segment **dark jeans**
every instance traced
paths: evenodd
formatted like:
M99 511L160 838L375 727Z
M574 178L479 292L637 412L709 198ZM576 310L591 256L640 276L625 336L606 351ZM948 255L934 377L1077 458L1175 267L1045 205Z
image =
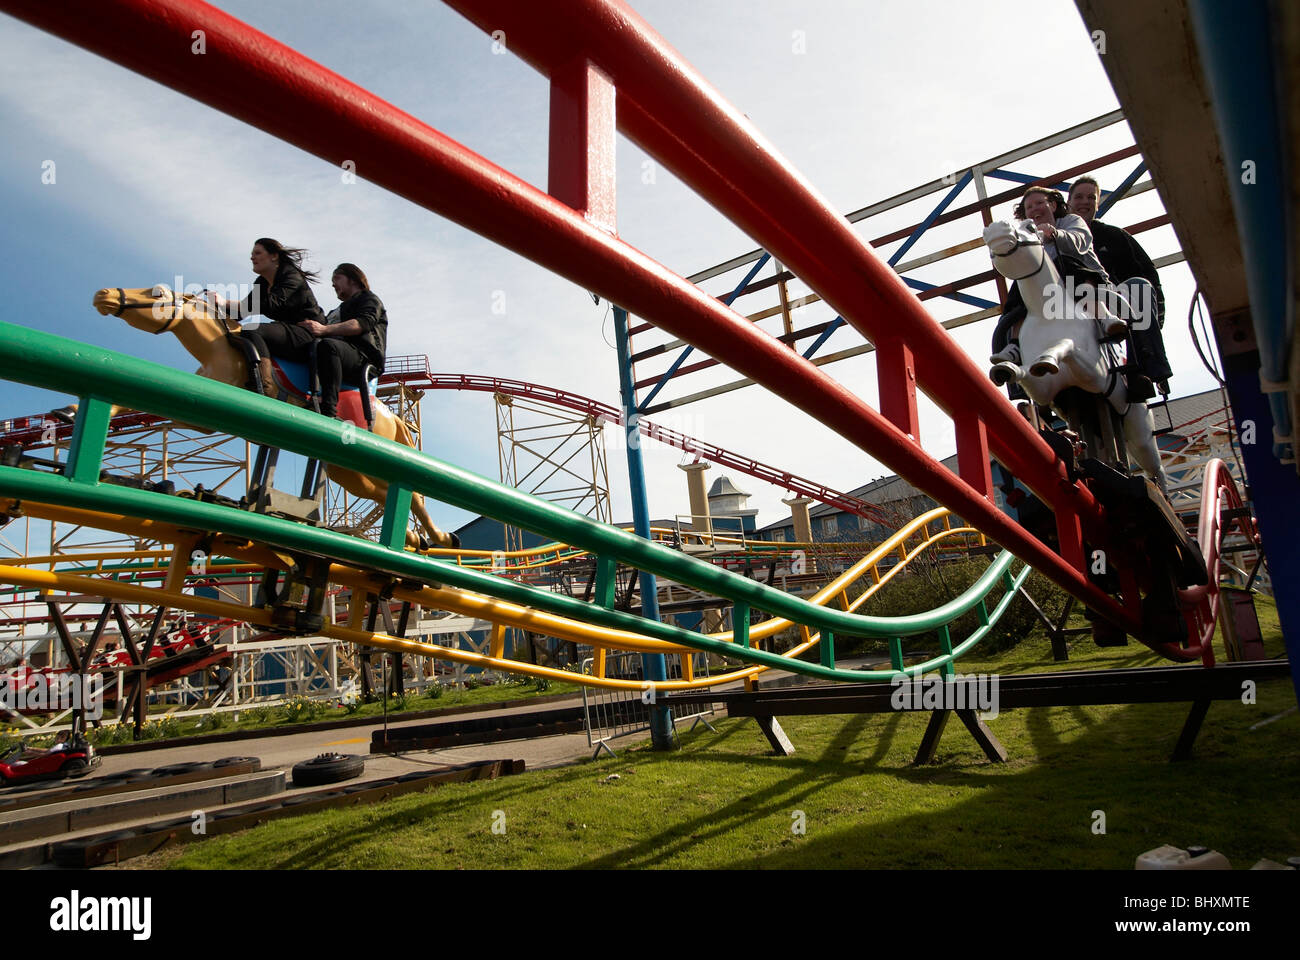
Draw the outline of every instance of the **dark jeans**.
M278 322L265 323L256 329L243 331L242 337L256 347L261 358L274 356L307 363L310 358L310 345L315 339L307 330L294 324Z
M305 329L296 325L274 322L243 333L243 337L254 345L262 357L275 356L310 364L315 344L317 371L320 383L320 411L324 415L333 417L336 413L340 384L346 380L359 383L361 371L367 359L354 344L335 337L316 338Z
M336 411L340 386L345 381L359 384L361 389L368 389L367 385L360 382L362 369L367 360L357 346L343 339L328 337L319 339L317 349L317 369L320 381L320 396L321 414L333 417Z

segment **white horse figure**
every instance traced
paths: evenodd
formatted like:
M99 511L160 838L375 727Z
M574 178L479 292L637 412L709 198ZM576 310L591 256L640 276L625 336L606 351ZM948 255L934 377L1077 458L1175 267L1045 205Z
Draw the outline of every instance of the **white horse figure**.
M1007 361L997 362L988 375L999 387L1016 381L1038 406L1052 406L1063 389L1074 386L1106 398L1122 419L1127 452L1163 492L1167 486L1146 403L1128 401L1124 377L1112 371L1099 337L1099 312L1104 320L1111 316L1097 296L1086 296L1076 301L1071 290L1063 283L1051 258L1044 251L1042 240L1031 220L1011 222L997 221L984 228L983 237L998 273L1017 283L1028 312L1019 333L1021 363Z

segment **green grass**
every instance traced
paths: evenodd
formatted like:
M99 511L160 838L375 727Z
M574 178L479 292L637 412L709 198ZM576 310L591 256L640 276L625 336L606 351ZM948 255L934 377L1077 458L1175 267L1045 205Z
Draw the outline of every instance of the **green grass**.
M1257 703L1215 702L1189 763L1167 761L1188 708L1183 704L1030 709L1007 712L987 723L1009 751L1009 763L990 765L959 723L950 723L934 765L911 766L926 718L905 714L794 718L781 721L799 751L791 758L774 757L752 720L730 719L683 737L680 751L659 755L643 745L626 748L621 756L489 782L450 785L373 806L311 814L187 847L171 865L183 868L935 868L1131 868L1136 854L1165 843L1210 845L1244 868L1262 856L1280 860L1300 850L1300 717L1294 712L1255 730L1251 726L1296 704L1289 679L1260 684ZM1014 673L1057 668L1041 635L987 661L963 661L960 671ZM1141 647L1099 649L1085 639L1076 643L1069 666L1138 666L1165 662ZM1265 601L1259 611L1271 656L1282 652L1276 616ZM505 834L491 832L495 811L505 812ZM1104 811L1106 833L1093 833L1094 811ZM792 832L795 811L803 811L806 834Z

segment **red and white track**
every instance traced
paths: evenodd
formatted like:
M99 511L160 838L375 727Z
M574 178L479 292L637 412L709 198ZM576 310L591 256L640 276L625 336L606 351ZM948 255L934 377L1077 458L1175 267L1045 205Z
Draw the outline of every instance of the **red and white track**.
M400 383L413 390L458 390L496 393L542 401L590 416L598 423L622 425L623 415L619 408L569 391L525 381L482 375L432 373L425 355L391 357L380 380L381 385ZM891 528L897 526L872 504L814 481L638 417L637 426L640 434L684 451L698 460L705 460ZM9 431L0 434L0 445L26 446L40 441L53 420L44 414L13 419ZM138 426L156 425L165 422L165 418L143 413L128 413L112 419L111 429L115 431ZM63 440L71 436L72 426L58 422L54 435Z

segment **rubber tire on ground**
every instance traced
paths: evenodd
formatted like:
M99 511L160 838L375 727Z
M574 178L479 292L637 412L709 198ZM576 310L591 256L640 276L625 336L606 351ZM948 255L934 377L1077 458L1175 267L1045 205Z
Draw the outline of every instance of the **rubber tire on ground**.
M257 804L241 810L235 810L223 811L215 815L212 819L216 821L226 820L262 812L281 809L281 804L277 801Z
M60 866L77 867L84 866L84 851L92 846L108 842L124 840L137 836L137 832L133 830L120 830L112 833L62 842L55 845L52 851L52 859L55 864Z
M146 833L167 832L183 829L190 830L195 821L192 816L187 816L147 825L141 829Z
M365 758L357 755L321 754L313 759L295 764L292 770L293 786L298 787L332 784L359 777L364 771Z
M192 773L214 768L214 762L182 762L157 768L152 771L153 777L164 777Z
M283 807L291 807L310 803L314 803L323 799L330 799L345 796L344 791L323 791L312 793L304 793L289 797L281 802Z
M80 792L107 787L113 787L124 785L128 782L125 778L114 776L113 777L101 778L81 783L71 788L73 792Z
M251 764L254 772L260 771L261 767L260 762L260 758L254 757L245 757L236 756L230 757L222 758L214 762L213 766L217 769L239 764Z
M60 774L65 778L74 778L85 776L90 770L89 764L85 760L79 759L73 759L67 761L60 769Z

